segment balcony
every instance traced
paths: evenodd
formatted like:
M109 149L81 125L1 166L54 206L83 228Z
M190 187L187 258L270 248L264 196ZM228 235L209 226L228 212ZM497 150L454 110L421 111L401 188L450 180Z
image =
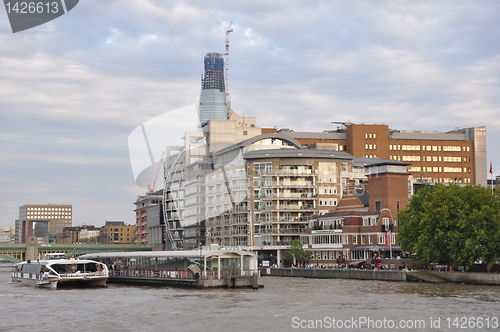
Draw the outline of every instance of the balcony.
M277 188L286 187L315 187L317 182L313 181L258 181L254 180L254 184L253 182L254 187L279 187Z
M254 199L299 199L297 198L309 200L310 199L314 199L318 197L318 194L314 193L273 193L269 194L258 194L254 196Z
M298 234L303 233L303 230L302 229L294 228L279 228L277 229L262 229L260 230L260 234Z
M281 204L279 205L261 205L254 209L256 210L265 211L281 211L283 210L288 211L295 210L300 211L309 210L313 211L316 210L316 205L312 204Z
M272 170L266 169L262 170L256 170L254 171L254 175L261 176L312 176L316 175L316 171L311 169L274 169Z

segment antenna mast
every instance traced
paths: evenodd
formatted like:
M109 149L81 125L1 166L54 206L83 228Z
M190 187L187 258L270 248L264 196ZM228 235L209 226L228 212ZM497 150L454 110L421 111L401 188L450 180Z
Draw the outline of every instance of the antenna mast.
M230 109L231 105L229 93L229 33L233 32L234 30L230 28L233 22L230 22L230 23L227 27L222 24L215 16L210 13L208 13L224 30L226 35L225 46L226 53L220 55L225 55L225 82L226 100L228 109Z

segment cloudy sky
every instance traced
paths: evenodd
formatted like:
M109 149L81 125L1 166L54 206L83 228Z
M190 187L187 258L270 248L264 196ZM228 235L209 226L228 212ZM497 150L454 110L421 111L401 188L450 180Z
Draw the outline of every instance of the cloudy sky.
M128 139L133 130L148 120L181 108L191 109L198 102L204 54L209 51L224 52L225 31L207 12L211 13L226 27L232 21L230 39L230 89L233 109L241 115L257 117L257 125L312 131L335 129L330 121L345 121L386 124L395 129L449 131L458 127L487 126L488 161L492 161L495 175L500 173L500 51L500 4L497 0L471 1L344 1L254 0L250 1L82 0L73 10L52 22L18 33L12 34L5 9L0 8L0 227L13 227L20 205L54 203L73 204L75 225L89 224L102 225L107 220L121 220L134 224L134 200L146 191L136 186L129 156ZM165 131L172 134L172 142L181 139L175 131L185 119L196 118L192 113L184 116L171 116Z

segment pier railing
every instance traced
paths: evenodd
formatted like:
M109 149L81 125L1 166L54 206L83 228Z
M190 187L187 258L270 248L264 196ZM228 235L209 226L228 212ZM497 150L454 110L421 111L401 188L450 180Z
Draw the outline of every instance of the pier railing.
M148 278L153 278L176 279L193 279L195 278L194 274L190 271L168 270L139 269L126 269L122 270L116 269L109 271L109 275L113 277L125 277Z
M164 270L142 269L117 269L113 270L109 270L109 277L122 277L145 278L149 279L153 278L172 279L194 279L197 277L191 271L177 270ZM234 276L251 276L257 271L253 270L237 270L235 271L220 271L220 278L218 271L208 271L199 273L202 279L220 279L225 278L229 275Z

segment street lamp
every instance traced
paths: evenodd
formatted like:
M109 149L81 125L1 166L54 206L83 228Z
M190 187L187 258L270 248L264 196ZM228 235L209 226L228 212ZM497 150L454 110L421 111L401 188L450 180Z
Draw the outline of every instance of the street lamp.
M261 251L260 249L261 262L261 266L263 266L263 245L261 242L261 249L260 247Z

